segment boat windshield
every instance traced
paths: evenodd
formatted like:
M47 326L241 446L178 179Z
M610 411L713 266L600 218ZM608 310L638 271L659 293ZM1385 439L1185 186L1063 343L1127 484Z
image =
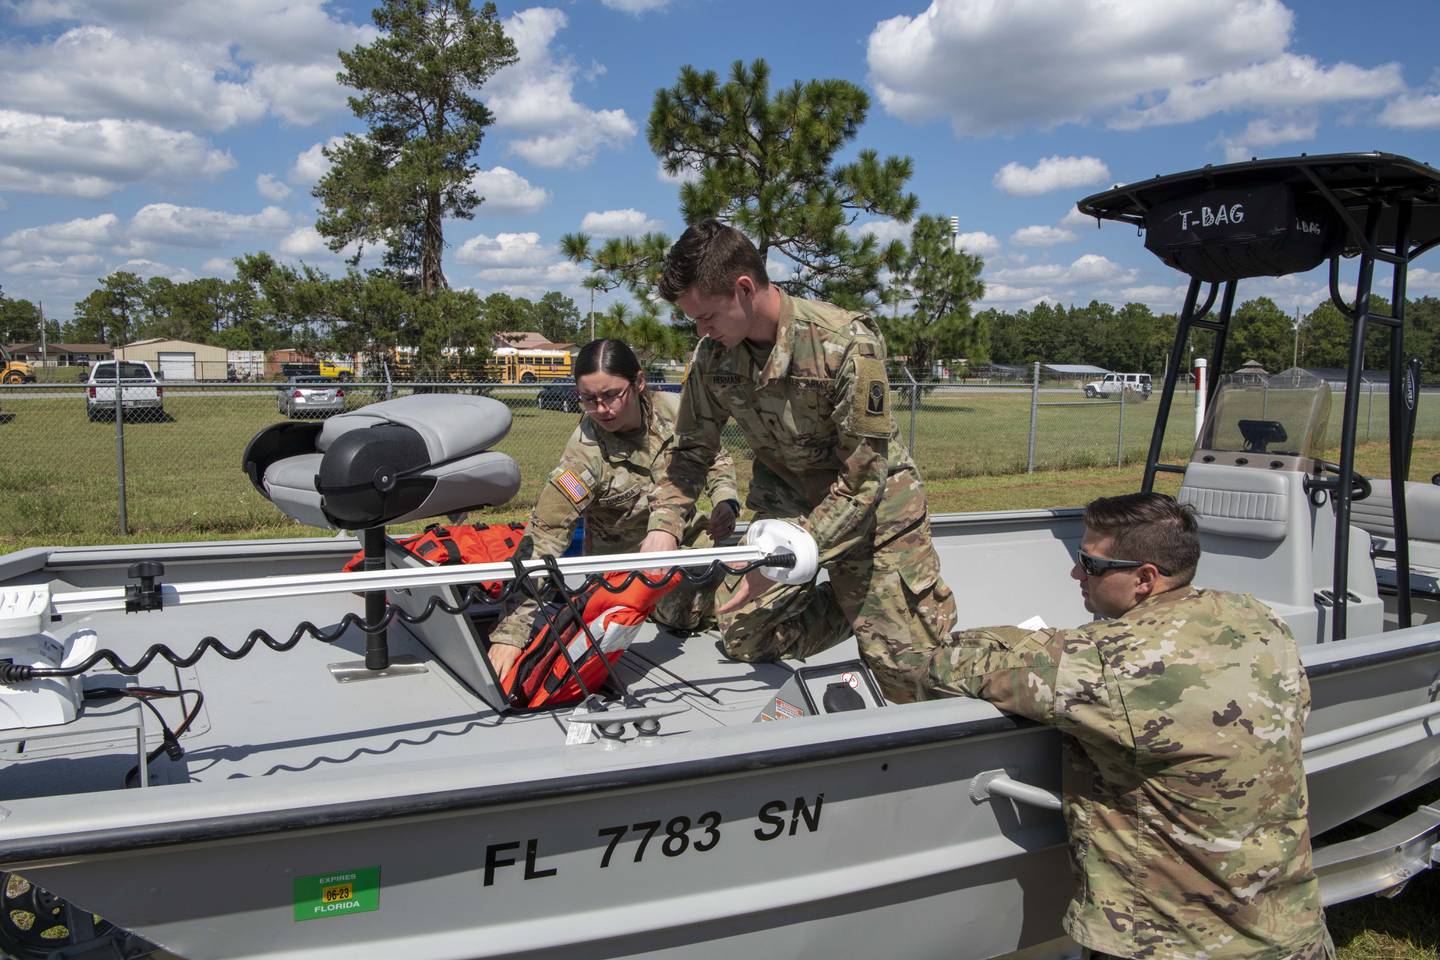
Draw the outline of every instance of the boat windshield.
M1250 453L1309 458L1320 457L1324 453L1331 400L1329 383L1304 370L1294 368L1274 374L1247 371L1221 377L1196 451Z

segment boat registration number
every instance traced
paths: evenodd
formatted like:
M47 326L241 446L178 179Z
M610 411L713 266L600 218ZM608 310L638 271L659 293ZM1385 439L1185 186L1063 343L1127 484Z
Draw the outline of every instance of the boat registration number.
M750 836L756 841L767 842L802 833L816 833L820 829L824 793L771 801L760 804L754 818L758 825L748 830L721 829L726 824L720 812L711 810L694 817L687 815L600 827L596 836L603 846L598 865L601 870L641 863L657 858L675 858L695 853L704 854L716 848L727 835ZM541 838L534 837L521 840L489 844L485 851L484 886L494 886L498 873L505 868L523 866L523 879L532 880L556 876L561 868L543 863Z

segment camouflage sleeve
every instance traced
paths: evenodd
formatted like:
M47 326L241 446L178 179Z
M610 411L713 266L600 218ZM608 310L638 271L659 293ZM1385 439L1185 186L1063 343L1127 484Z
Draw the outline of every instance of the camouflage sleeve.
M712 395L697 362L683 384L676 423L673 450L666 473L650 495L649 531L662 530L682 539L700 493L705 487L708 475L721 454L721 430L729 415ZM733 461L729 469L733 480Z
M930 655L927 673L921 681L922 696L963 696L984 699L1004 711L1060 729L1085 741L1133 746L1126 726L1116 723L1111 707L1113 693L1095 640L1084 630L1030 630L1013 626L996 626L959 631Z
M711 504L718 504L727 500L740 501L734 461L730 454L721 446L718 451L708 473L706 492Z
M560 556L569 547L577 522L594 499L596 487L600 480L598 458L592 461L581 444L581 434L578 427L566 447L559 464L549 475L530 514L526 529L526 537L530 542L532 556ZM529 643L533 622L540 608L534 601L526 600L504 617L492 631L490 642L522 647Z
M820 562L828 562L854 545L866 518L873 512L885 488L888 466L888 443L894 429L884 365L871 344L861 341L847 354L836 381L836 405L831 416L837 427L837 451L842 467L824 499L812 510L807 523L820 549Z
M1055 706L1055 689L1061 655L1062 640L1058 631L1025 629L1011 626L997 626L960 631L953 634L949 643L937 647L930 656L922 693L928 696L958 696L985 699L1003 710L1041 722L1049 721Z

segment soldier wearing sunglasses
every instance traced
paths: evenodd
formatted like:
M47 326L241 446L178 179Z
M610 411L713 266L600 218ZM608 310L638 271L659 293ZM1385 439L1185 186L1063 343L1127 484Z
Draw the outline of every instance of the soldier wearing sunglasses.
M1079 585L1085 607L1100 618L1076 629L983 628L960 631L931 657L923 692L932 696L971 696L1060 730L1064 735L1062 788L1075 888L1063 925L1090 957L1229 960L1318 960L1334 956L1312 867L1301 737L1310 702L1308 684L1290 630L1254 597L1196 588L1191 584L1200 556L1197 522L1191 509L1154 493L1098 499L1085 508L1083 537L1070 575Z

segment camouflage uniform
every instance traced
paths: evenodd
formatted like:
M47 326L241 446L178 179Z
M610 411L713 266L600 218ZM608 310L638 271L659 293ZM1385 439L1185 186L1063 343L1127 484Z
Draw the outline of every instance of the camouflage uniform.
M1076 629L1027 631L1013 626L960 631L931 660L926 692L984 698L1005 710L1055 727L1064 733L1063 792L1075 889L1064 923L1071 937L1091 950L1121 957L1161 960L1316 960L1333 956L1311 863L1307 792L1300 742L1310 703L1308 683L1290 630L1255 598L1185 586L1147 599L1118 619L1097 621Z
M891 413L882 341L863 316L823 303L790 298L782 292L777 341L767 354L746 341L731 350L709 337L699 343L682 393L675 452L668 478L653 494L649 528L679 535L712 461L722 454L721 429L733 417L748 441L756 459L746 504L761 518L782 518L801 524L816 538L828 584L774 585L720 619L726 654L738 659L805 658L853 634L886 695L894 701L912 701L929 652L952 628L957 617L953 595L940 577L939 560L931 542L924 487ZM727 600L734 588L723 588L718 598Z
M649 493L664 475L673 452L678 397L674 394L646 391L641 394L643 429L621 433L608 432L584 417L569 439L558 466L552 471L531 513L526 532L535 556L560 555L569 547L578 518L585 517L585 554L606 554L636 551L647 532ZM705 618L713 615L713 594L683 583L662 597L652 619L680 630L697 629ZM529 642L540 608L534 601L525 601L496 626L490 641L522 647ZM712 502L738 501L734 464L728 454L721 454L706 475L705 492ZM680 538L686 546L710 546L706 516L690 517Z

